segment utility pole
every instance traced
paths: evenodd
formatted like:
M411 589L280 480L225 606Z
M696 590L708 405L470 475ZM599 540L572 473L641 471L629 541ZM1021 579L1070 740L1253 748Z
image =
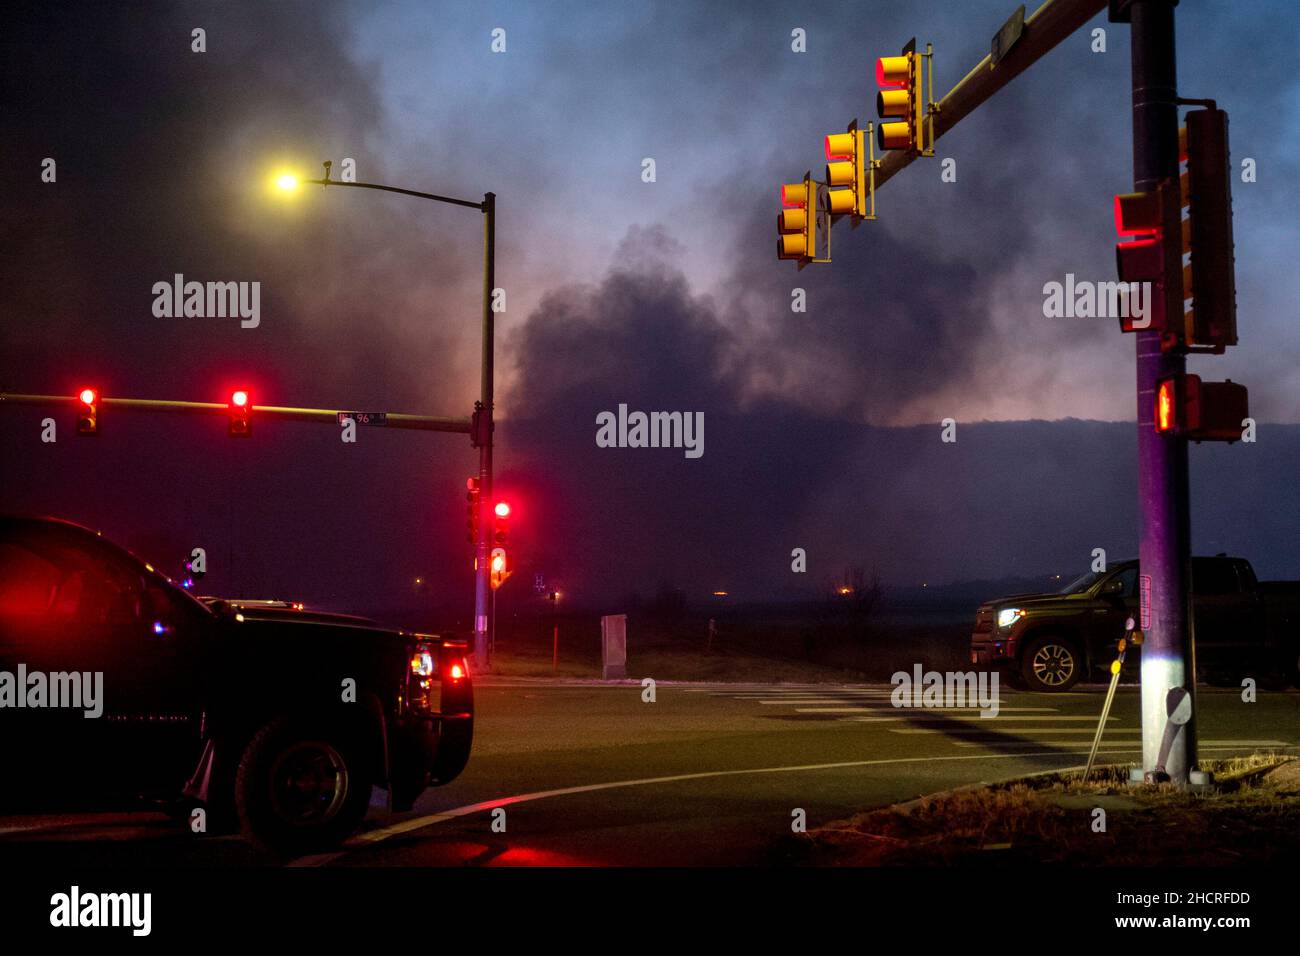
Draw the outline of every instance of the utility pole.
M479 449L479 510L478 533L475 549L475 600L474 655L476 668L483 671L490 668L489 647L490 531L492 492L494 315L493 310L495 242L495 193L487 192L481 206L484 216L484 286L483 290L481 394L475 417L477 427L473 438Z
M1188 442L1183 437L1156 432L1154 420L1158 382L1185 372L1185 356L1177 350L1162 351L1160 331L1136 332L1140 594L1142 618L1141 682L1143 771L1146 780L1159 779L1161 769L1174 784L1186 785L1196 764L1195 720L1186 721L1180 732L1171 717L1179 704L1184 712L1191 706L1195 682L1190 641L1190 536ZM1131 24L1134 189L1139 192L1155 192L1161 180L1179 177L1178 112L1175 48L1174 0L1111 0L1110 20Z

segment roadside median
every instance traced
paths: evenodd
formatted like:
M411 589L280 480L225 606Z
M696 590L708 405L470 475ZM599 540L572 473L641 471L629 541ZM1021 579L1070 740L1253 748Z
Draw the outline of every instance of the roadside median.
M1229 866L1294 860L1300 849L1300 759L1272 753L1203 763L1215 777L1215 785L1207 791L1181 791L1169 785L1129 786L1127 766L1101 767L1083 784L1079 770L1040 775L943 793L853 816L787 839L780 849L781 863L822 866L983 866L1040 864L1082 866Z

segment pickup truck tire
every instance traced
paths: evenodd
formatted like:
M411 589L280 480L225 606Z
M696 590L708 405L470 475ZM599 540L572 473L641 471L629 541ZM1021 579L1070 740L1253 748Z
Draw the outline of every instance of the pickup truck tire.
M240 761L235 782L235 802L242 832L252 842L278 853L301 853L333 848L357 830L368 808L373 779L362 729L332 719L279 718L260 729L247 746Z
M1069 689L1082 678L1084 669L1084 658L1078 647L1071 639L1051 634L1031 638L1021 652L1020 676L1027 690L1041 692L1063 692Z

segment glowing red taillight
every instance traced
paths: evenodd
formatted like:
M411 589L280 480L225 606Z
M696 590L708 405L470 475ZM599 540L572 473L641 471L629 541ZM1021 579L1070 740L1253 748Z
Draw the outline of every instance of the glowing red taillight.
M449 676L454 680L459 680L465 677L466 673L464 667L460 664L453 664L449 671Z

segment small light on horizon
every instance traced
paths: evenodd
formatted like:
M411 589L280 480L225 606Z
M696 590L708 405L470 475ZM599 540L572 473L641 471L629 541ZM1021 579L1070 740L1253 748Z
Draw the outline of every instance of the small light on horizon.
M713 592L714 597L724 597L729 595L729 592L722 590L718 590Z

